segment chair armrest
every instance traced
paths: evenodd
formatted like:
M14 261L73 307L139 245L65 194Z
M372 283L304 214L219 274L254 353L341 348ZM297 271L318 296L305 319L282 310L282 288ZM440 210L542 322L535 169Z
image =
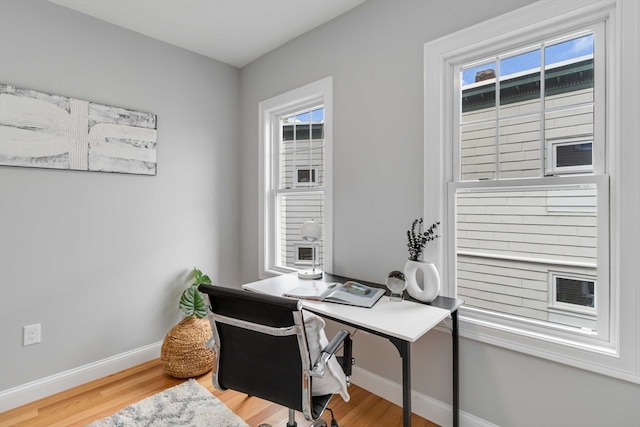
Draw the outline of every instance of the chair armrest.
M324 353L328 353L333 356L338 349L339 345L343 343L343 341L349 337L349 333L345 330L340 330L325 347L322 351Z
M345 354L343 355L344 365L349 364L348 371L343 365L343 369L349 377L351 373L351 364L352 354L351 338L347 330L340 330L322 350L320 355L316 361L314 361L313 367L310 373L311 376L322 377L324 374L325 367L327 362L335 353L338 349L340 345L344 343Z

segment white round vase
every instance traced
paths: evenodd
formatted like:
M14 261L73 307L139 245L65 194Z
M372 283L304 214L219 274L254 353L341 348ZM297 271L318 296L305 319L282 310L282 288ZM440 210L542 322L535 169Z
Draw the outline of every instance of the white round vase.
M404 267L404 273L407 283L406 289L410 296L420 301L430 303L438 296L440 288L440 278L437 270L434 264L430 262L407 260ZM418 278L419 270L422 274L422 288L418 282Z

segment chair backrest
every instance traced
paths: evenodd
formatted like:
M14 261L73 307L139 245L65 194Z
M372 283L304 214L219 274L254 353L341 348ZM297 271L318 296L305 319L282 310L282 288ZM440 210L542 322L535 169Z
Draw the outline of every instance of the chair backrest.
M217 286L199 285L199 290L207 295L210 303L209 317L214 335L214 345L217 357L217 368L213 376L214 386L221 390L232 389L268 400L304 413L310 412L309 403L311 398L309 377L310 365L309 353L305 335L300 301Z

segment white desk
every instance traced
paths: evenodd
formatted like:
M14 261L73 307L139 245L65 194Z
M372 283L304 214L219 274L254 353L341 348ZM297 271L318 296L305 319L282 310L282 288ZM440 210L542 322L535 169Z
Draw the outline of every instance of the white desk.
M454 427L458 426L458 351L457 308L462 304L461 300L439 297L439 305L435 301L430 305L405 300L400 302L392 301L385 294L371 309L340 304L301 300L304 308L326 318L387 338L396 346L402 358L403 374L403 425L407 427L411 425L410 343L414 342L446 318L452 315L453 325L452 331L453 339L453 351ZM297 273L292 273L242 285L243 289L266 294L281 296L287 291L310 281L297 278ZM378 285L354 279L325 274L321 280L329 282L344 282L350 279L374 286Z

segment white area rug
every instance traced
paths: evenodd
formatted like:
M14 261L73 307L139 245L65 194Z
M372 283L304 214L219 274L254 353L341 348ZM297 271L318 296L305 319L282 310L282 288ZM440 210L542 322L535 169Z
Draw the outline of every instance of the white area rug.
M133 404L111 416L92 423L87 427L200 427L249 427L246 423L194 379L190 379L185 382Z

